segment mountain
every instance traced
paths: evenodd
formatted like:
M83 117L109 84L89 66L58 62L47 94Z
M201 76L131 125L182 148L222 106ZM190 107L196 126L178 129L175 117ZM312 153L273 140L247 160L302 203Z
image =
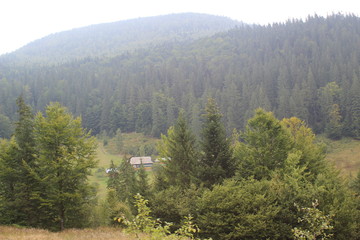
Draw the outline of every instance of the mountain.
M241 23L224 17L203 14L191 13L183 13L152 17L141 18L109 23L94 25L53 34L33 42L6 56L16 62L27 62L54 63L63 62L86 57L92 57L115 56L125 51L129 51L137 48L154 46L166 42L178 42L196 39L206 36L210 36L218 32L225 31Z
M333 138L344 136L360 137L360 38L360 18L353 15L334 14L325 18L317 16L309 17L306 21L294 20L284 23L265 26L241 24L229 30L191 40L177 41L167 41L109 55L74 59L65 63L33 65L0 64L0 102L2 114L14 121L16 108L15 99L21 92L25 92L29 103L37 110L41 110L51 101L58 101L67 106L74 114L83 116L84 127L93 130L94 135L103 131L113 133L119 128L124 132L142 132L157 137L171 126L181 108L187 112L187 117L194 132L198 134L203 107L209 97L215 98L223 114L223 120L229 133L235 128L242 130L247 120L253 113L254 109L261 107L274 112L278 118L296 116L303 120L318 133L324 133Z

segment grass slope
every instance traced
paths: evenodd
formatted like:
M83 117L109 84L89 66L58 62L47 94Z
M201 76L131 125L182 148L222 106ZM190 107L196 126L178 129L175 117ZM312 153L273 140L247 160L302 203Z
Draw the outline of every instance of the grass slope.
M106 197L107 189L107 175L105 171L110 166L111 160L116 164L114 165L119 165L121 161L124 157L128 159L133 155L142 155L141 153L135 154L137 152L142 152L142 146L150 146L154 147L158 141L158 139L153 138L145 136L141 133L122 133L123 141L123 151L118 151L116 148L116 144L114 139L106 139L108 143L104 147L104 139L99 139L98 142L97 155L98 161L98 167L94 170L93 174L90 178L90 182L96 185L98 189L98 195L99 199L103 199ZM130 151L133 154L129 154Z
M5 226L0 226L0 240L63 240L132 240L136 238L122 232L122 230L118 228L109 228L87 229L72 229L66 230L62 232L55 232L57 233L46 231L47 230L11 227Z
M327 154L326 159L332 163L333 163L336 168L340 170L343 176L356 176L360 168L360 141L348 138L344 138L338 141L333 141L324 138L320 138L322 142L326 143L327 149Z

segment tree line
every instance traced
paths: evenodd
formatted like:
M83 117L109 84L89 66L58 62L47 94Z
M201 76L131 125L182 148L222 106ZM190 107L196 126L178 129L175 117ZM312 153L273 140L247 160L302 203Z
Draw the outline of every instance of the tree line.
M359 69L360 49L360 22L358 16L335 14L325 18L317 16L312 16L305 20L292 20L284 23L265 26L243 24L228 31L195 40L162 42L148 47L138 48L109 57L86 57L64 63L44 64L40 65L32 64L23 65L2 59L0 66L0 125L5 127L0 132L1 136L8 137L11 132L9 122L14 121L16 112L15 99L22 92L26 92L27 100L35 110L43 110L50 101L57 101L68 107L74 115L84 117L83 126L96 134L104 131L114 134L118 128L125 132L141 132L157 137L166 132L173 124L181 109L185 110L186 118L195 134L199 137L201 111L205 106L208 97L215 98L221 109L228 136L234 128L243 130L248 120L256 108L261 107L272 112L279 118L295 116L303 120L317 133L324 133L328 136L335 139L345 136L358 138L360 133L360 101L357 93L360 91Z

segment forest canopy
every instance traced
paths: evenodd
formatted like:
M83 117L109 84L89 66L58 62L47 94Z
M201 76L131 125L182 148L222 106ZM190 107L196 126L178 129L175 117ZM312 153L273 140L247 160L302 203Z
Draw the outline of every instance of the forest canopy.
M167 41L147 47L138 48L110 57L85 57L63 63L39 65L30 61L26 65L10 60L12 56L0 58L0 113L14 122L16 109L14 105L15 100L23 91L34 110L42 110L50 101L57 101L67 106L74 115L84 117L83 126L95 134L106 131L114 134L117 129L127 132L137 131L158 137L172 125L181 108L185 109L191 127L198 136L199 120L208 97L214 97L219 105L224 116L223 120L228 134L235 128L243 130L254 109L260 107L273 112L279 118L295 116L303 120L318 133L325 133L334 139L344 136L360 137L360 102L358 94L360 90L359 62L360 56L360 19L352 15L335 14L324 18L315 15L305 20L294 20L284 23L265 26L241 24L230 30L208 37L183 41ZM2 117L2 125L6 125L6 118Z

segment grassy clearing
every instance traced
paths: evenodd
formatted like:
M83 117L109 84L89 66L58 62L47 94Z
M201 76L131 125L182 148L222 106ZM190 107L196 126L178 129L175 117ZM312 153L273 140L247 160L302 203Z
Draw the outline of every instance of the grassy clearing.
M137 239L128 234L123 233L121 229L117 228L110 228L84 229L71 229L56 233L38 229L18 228L14 227L0 226L0 240L132 240Z
M99 199L103 199L106 197L107 189L107 175L105 171L110 166L111 160L116 164L114 165L119 165L123 158L130 158L132 155L128 152L140 152L136 155L141 155L141 148L144 146L149 146L154 147L159 140L154 138L148 137L141 133L122 133L123 141L123 151L119 151L116 146L114 139L106 139L107 143L104 147L104 139L98 139L98 145L96 153L99 161L97 169L94 169L93 174L89 179L91 183L96 185L98 189L98 195ZM149 171L149 175L152 180L152 175ZM147 155L146 153L142 155Z
M107 152L101 141L99 141L98 144L97 150L96 152L98 161L98 168L93 170L93 174L89 179L91 183L96 185L98 189L98 196L100 199L104 199L106 195L107 191L106 187L107 185L107 180L106 169L110 166L111 160L113 160L115 164L119 164L122 158L123 157L118 154L111 154Z
M327 148L327 154L326 159L335 165L336 168L340 170L343 176L356 176L360 168L360 141L349 138L344 138L338 141L333 141L320 137L320 140L326 144Z

